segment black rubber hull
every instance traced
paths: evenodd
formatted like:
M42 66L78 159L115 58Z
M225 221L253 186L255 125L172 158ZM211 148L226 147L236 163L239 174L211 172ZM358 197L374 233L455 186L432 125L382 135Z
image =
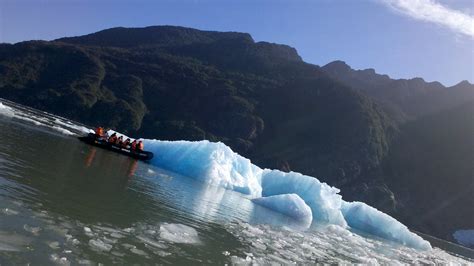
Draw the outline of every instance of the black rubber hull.
M86 143L109 150L115 152L140 160L147 161L153 158L153 154L154 153L146 151L136 152L129 151L131 150L121 148L102 140L98 140L94 137L89 135L89 136L78 137L78 139Z

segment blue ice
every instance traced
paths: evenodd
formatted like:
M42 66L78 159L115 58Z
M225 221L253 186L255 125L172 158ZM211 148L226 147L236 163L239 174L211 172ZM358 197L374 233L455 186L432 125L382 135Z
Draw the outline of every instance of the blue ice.
M262 206L283 214L309 225L311 224L313 218L311 208L307 205L303 199L296 194L283 194L279 195L256 198L251 201Z
M312 223L321 223L334 224L344 227L349 227L412 247L423 250L431 249L430 244L417 235L409 231L407 227L392 217L364 203L358 202L345 202L340 194L338 189L321 182L316 178L293 172L287 173L278 170L262 169L252 164L250 160L234 152L225 144L206 141L174 141L144 140L146 150L152 151L155 155L151 163L159 167L214 185L249 195L256 203L297 219L307 219L312 216Z

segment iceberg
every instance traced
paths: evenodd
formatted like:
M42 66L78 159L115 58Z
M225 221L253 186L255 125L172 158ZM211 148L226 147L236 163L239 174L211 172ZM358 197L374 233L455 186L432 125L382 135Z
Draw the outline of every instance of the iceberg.
M293 172L287 173L277 170L270 170L266 169L262 172L261 183L263 196L268 196L286 194L296 194L304 200L307 205L311 208L314 221L339 225L342 226L348 226L341 212L342 196L337 193L339 193L339 189L330 186L325 183L321 183L318 179L298 173Z
M458 243L464 246L469 247L474 247L474 229L467 229L465 230L458 230L453 233L453 236Z
M262 169L252 164L249 159L243 157L232 151L229 147L222 143L215 143L207 141L189 142L191 141L172 141L144 140L145 149L155 153L151 163L164 169L186 176L195 178L205 183L222 187L256 197L260 197L262 189L259 183L258 177L261 176Z
M347 202L343 200L338 189L320 181L313 177L294 172L286 173L278 170L262 169L255 165L248 159L234 152L225 144L206 141L165 141L144 139L145 150L152 151L155 155L151 163L161 168L189 177L197 179L205 183L236 191L250 196L254 202L291 217L303 217L312 216L312 223L334 224L346 228L352 228L421 250L431 250L431 244L412 232L404 225L392 217L364 203L358 202Z
M349 226L358 230L406 245L412 247L422 250L430 250L431 246L428 242L424 240L419 236L409 231L407 227L392 217L362 202L343 202L342 209L343 214Z

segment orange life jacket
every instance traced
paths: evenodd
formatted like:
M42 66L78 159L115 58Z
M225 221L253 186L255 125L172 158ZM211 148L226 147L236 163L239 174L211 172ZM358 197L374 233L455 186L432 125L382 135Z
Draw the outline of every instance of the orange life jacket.
M118 139L117 138L116 136L111 136L108 141L110 143L116 143L114 142Z
M137 145L136 141L133 141L131 144L131 150L135 150L136 148L136 143Z
M102 136L104 135L104 131L102 127L97 127L99 128L96 128L95 132L97 135Z
M138 143L138 150L143 151L144 147L144 146L143 142L139 142L141 143Z

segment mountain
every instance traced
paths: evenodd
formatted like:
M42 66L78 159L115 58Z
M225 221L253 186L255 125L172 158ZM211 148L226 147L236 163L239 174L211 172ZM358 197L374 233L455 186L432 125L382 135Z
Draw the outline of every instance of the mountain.
M416 209L405 202L430 195L404 191L394 182L398 174L393 167L404 168L402 157L404 147L411 147L415 132L410 125L418 125L424 117L467 104L473 91L472 85L465 82L451 88L444 88L440 83L426 83L420 79L408 80L393 80L372 70L356 71L341 62L335 62L323 67L305 63L293 47L265 42L256 42L247 33L205 31L173 26L154 26L143 28L113 28L83 36L63 38L52 41L31 41L14 44L0 44L0 97L43 110L94 126L104 125L135 136L172 140L180 139L222 141L260 166L305 173L339 188L346 199L364 201L400 218L405 218ZM447 238L445 232L439 228L449 217L434 221L438 227L419 227L423 232ZM435 129L443 127L443 120L435 120L432 127L423 128L425 134L432 136ZM416 183L425 177L409 177L404 184L422 190ZM458 182L452 186L462 190L463 182ZM415 169L430 168L431 166L413 165ZM462 178L471 177L468 172L461 172ZM458 217L469 215L464 208ZM458 141L466 141L467 135ZM440 195L439 200L448 198ZM407 220L414 225L416 221Z
M342 61L334 61L322 67L323 71L333 78L346 85L360 91L374 99L383 106L386 111L399 121L403 121L417 118L426 115L451 108L470 101L474 99L474 85L466 81L463 81L456 85L451 87L446 87L438 82L425 82L422 78L404 79L392 79L386 75L377 74L374 69L355 70Z
M330 79L316 66L303 62L294 48L282 45L254 41L248 34L212 32L179 27L160 26L137 29L115 28L80 37L64 38L49 42L28 42L0 46L0 96L92 125L105 125L132 134L146 137L175 140L180 139L223 141L237 151L250 157L262 166L291 169L322 177L333 184L341 184L359 176L362 171L376 167L386 152L390 136L395 131L390 120L379 107L363 95Z
M394 143L382 166L386 181L395 194L399 196L401 218L419 231L430 232L436 232L442 238L454 241L452 234L457 230L471 228L474 224L474 176L474 100L456 107L438 112L408 123L402 127L400 136Z

